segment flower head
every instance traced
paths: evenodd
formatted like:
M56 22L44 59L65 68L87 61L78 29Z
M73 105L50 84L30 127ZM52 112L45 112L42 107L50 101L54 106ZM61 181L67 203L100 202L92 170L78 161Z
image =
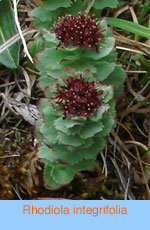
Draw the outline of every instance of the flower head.
M88 49L95 47L98 52L98 45L99 39L103 37L103 35L100 31L100 29L98 25L96 23L95 19L87 14L79 14L75 16L71 15L69 15L65 17L59 18L58 22L55 25L55 29L52 31L56 33L57 38L61 41L60 44L62 44L63 43L66 47L71 44L74 46L78 46L80 47L84 46Z
M76 116L80 117L81 116L88 117L89 119L90 115L96 115L98 107L100 107L103 103L102 101L101 103L99 96L104 92L101 90L97 90L98 82L92 81L93 82L87 81L80 73L79 77L78 75L72 76L72 75L66 80L65 81L65 86L63 86L57 85L57 94L55 98L53 99L57 99L55 104L59 105L64 112L63 115L64 119L67 117L72 118L70 117Z

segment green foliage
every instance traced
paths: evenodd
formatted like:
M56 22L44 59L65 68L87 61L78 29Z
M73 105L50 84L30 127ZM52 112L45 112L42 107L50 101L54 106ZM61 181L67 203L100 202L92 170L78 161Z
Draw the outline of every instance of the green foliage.
M94 8L99 9L103 9L107 7L112 8L117 8L118 2L118 0L104 0L98 1L100 0L95 0L95 2L93 6Z
M60 1L62 0L56 1L57 0L53 0L51 1L46 1L45 0L44 5L34 9L30 14L34 19L33 18L34 25L35 27L40 28L40 27L48 29L53 26L53 22L57 21L57 20L59 16L63 16L67 14L77 15L80 12L85 12L83 11L87 8L89 1L90 0L78 0L74 2L70 0L66 0ZM118 2L118 0L95 0L95 2L93 6L93 8L97 10L101 10L107 7L112 8L117 8ZM44 11L44 15L43 13Z
M138 19L140 25L142 21L146 15L150 7L150 1L149 0L145 0L143 4L145 5L143 6L139 16Z
M44 92L45 98L40 101L38 107L41 117L37 122L35 129L36 136L38 140L38 156L45 165L44 174L45 182L45 186L51 189L58 189L63 185L71 182L76 172L83 170L93 170L97 154L106 146L106 138L111 131L115 122L115 107L114 96L119 97L118 90L120 93L123 89L123 83L125 79L125 75L123 69L115 63L116 59L115 46L115 40L112 35L112 31L108 27L105 19L99 21L100 32L104 35L99 41L98 50L94 48L87 50L87 47L75 47L71 45L67 46L61 45L50 27L57 18L67 13L78 14L79 4L81 9L85 10L89 2L88 0L83 1L79 0L75 2L67 0L65 1L45 1L44 5L32 11L31 15L37 18L34 21L37 27L42 26L41 35L36 40L35 45L32 45L32 50L36 50L37 44L42 44L44 49L36 56L36 66L40 73L39 85L40 89ZM84 115L64 115L64 111L59 104L63 104L63 95L61 92L62 99L58 99L58 89L65 87L70 76L77 76L81 74L88 83L94 82L94 89L100 92L98 99L101 103L96 112L88 116ZM102 9L106 7L113 8L117 6L118 1L95 1L93 9ZM43 38L43 43L38 39ZM47 12L42 17L43 12ZM66 94L69 92L66 89ZM42 47L40 46L40 51Z
M0 45L7 41L9 39L14 35L17 33L13 12L11 5L11 1L9 0L5 0L0 2L0 7L1 11L0 16ZM0 63L11 69L15 69L18 67L19 61L19 50L20 50L18 42L12 45L1 53L0 54Z
M43 7L43 9L47 9L53 11L61 7L64 7L65 8L70 6L71 4L71 0L62 0L64 1L59 0L55 1L56 0L52 0L50 1L46 1Z
M71 14L75 15L79 13L79 11L82 12L85 10L88 5L89 1L90 0L78 0L74 2L70 0L66 0L62 1L61 0L57 1L53 0L51 1L45 1L44 5L40 7L34 9L30 14L30 16L34 17L34 25L38 27L42 27L47 28L50 26L52 26L53 22L57 20L58 16L62 16L66 14ZM95 2L93 6L96 10L101 10L107 7L112 8L117 8L118 2L118 0L104 0L98 1L100 0L95 0ZM44 11L44 15L43 13Z
M140 36L144 38L148 38L149 40L150 36L150 32L149 28L146 27L133 22L131 22L127 20L116 18L111 18L107 17L106 20L107 18L108 25L114 26L115 27L120 28L129 32Z
M86 165L85 162L90 159L93 163L91 164L90 170L94 165L94 161L95 161L97 153L102 149L103 149L106 143L105 140L105 136L109 135L114 123L114 104L112 103L113 95L113 91L112 87L103 84L99 87L103 90L103 94L100 96L101 100L105 104L99 107L96 117L94 115L87 119L87 118L82 119L80 118L72 118L62 119L62 114L60 117L60 111L59 107L55 104L55 100L51 102L45 99L41 101L39 105L39 109L43 122L37 123L36 128L36 132L43 136L43 142L39 145L39 149L38 154L39 158L46 160L45 174L45 181L46 185L52 189L56 189L64 184L69 183L73 178L75 173L82 168L82 163L84 166L84 171L89 169L89 164ZM62 85L63 77L57 81L50 85L49 90L53 90L53 95L55 95L53 85L57 84ZM41 136L36 135L40 142L41 140ZM48 175L48 167L50 171ZM64 162L64 164L59 162Z
M36 62L37 67L43 77L40 78L40 86L43 91L45 86L53 82L55 78L61 77L66 68L70 65L73 70L82 71L86 69L95 74L97 80L104 81L112 72L113 76L109 78L111 78L111 83L109 83L109 79L106 83L111 84L118 90L118 83L122 87L123 83L125 79L125 74L121 67L117 67L118 72L114 71L116 65L113 60L110 62L104 61L104 58L109 58L114 55L114 51L115 41L113 37L105 36L100 42L100 50L98 53L95 49L87 50L84 48L79 49L78 47L62 48L56 49L60 41L54 36L56 35L44 30L44 38L46 41L48 46L52 48L45 48L45 50L38 55L38 62ZM100 26L107 22L103 19L100 23ZM105 27L105 31L102 33L107 34L108 29L109 28Z
M63 11L67 8L70 8L72 4L72 1L70 0L62 0L64 1L59 0L57 1L54 0L50 1L45 1L44 5L40 7L34 9L30 14L30 16L34 17L35 19L33 20L36 27L40 27L47 28L52 25L55 20L57 20L58 16L63 15ZM43 13L44 11L44 15Z

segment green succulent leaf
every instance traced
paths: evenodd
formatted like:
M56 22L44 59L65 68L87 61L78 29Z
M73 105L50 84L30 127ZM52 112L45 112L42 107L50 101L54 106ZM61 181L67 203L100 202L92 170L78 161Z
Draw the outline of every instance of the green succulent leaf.
M106 89L104 90L102 96L102 100L104 103L108 103L113 97L114 93L113 87L114 86L110 85L104 88Z
M65 8L70 6L71 4L71 0L62 0L64 1L60 0L55 1L57 0L49 0L51 1L46 1L43 7L45 9L47 9L53 11L61 7Z
M56 159L59 160L63 161L70 164L75 164L79 162L80 160L81 162L82 156L80 148L82 147L78 148L73 147L68 148L68 147L61 144L55 144L57 145L52 145L52 146L54 153Z
M114 70L115 69L115 65L111 63L105 62L100 62L95 65L95 66L97 70L97 73L95 74L95 78L100 81L102 81L106 79Z
M43 123L44 122L43 119L39 119L36 121L35 130L34 129L37 140L38 138L38 142L40 145L43 141L43 137L40 133L39 131L41 126Z
M31 43L30 43L29 47L30 55L33 57L35 57L36 54L39 53L44 45L44 43L43 39L42 34L38 34L34 39L35 40Z
M112 52L107 56L106 56L100 60L102 61L110 63L116 62L117 60L117 54L116 50L112 50L114 51Z
M100 133L99 136L94 138L93 143L93 145L92 145L84 150L82 151L82 155L84 159L94 159L98 153L99 152L104 148L106 144L106 141L101 135Z
M72 62L74 62L77 58L76 53L76 49L56 49L56 47L51 47L53 48L48 48L43 51L45 52L39 53L38 57L39 63L37 63L37 67L39 71L44 72L57 78L58 74L58 72L61 76L63 72L62 69L64 69L67 64L68 64L67 61ZM53 73L54 70L55 76ZM56 70L56 74L55 72Z
M45 87L49 86L53 81L53 78L52 78L48 76L43 76L39 78L39 86L44 92Z
M79 54L78 60L77 60L73 63L71 63L71 67L77 71L83 71L88 70L93 73L97 73L95 72L97 71L95 66L93 64L89 58L87 58L81 54L80 56Z
M56 21L61 12L61 9L57 9L56 11L52 11L48 9L46 9L42 6L40 7L38 7L33 10L28 14L32 17L33 17L32 22L33 20L33 25L34 27L39 29L44 28L48 30L53 27L53 22ZM44 15L43 13L44 11Z
M62 67L60 62L65 58L67 58L67 57L66 53L60 50L56 50L56 47L52 47L52 48L45 49L44 52L40 53L39 52L38 58L40 62L44 65L45 69L45 71L48 69L61 69Z
M59 117L61 118L58 118L58 119L54 121L55 128L59 131L61 131L61 132L66 134L70 134L69 129L66 128L65 123L63 119L64 118Z
M40 99L38 106L38 109L41 115L43 114L43 109L49 105L50 105L48 101L48 100L49 99L44 98Z
M30 16L33 17L38 18L41 22L52 21L52 20L57 18L60 14L61 10L60 9L54 10L51 8L50 9L49 3L50 5L50 1L48 2L45 1L43 5L39 7L36 8L29 13ZM44 15L43 13L44 11Z
M107 31L108 28L106 19L104 18L99 22L99 26L102 33L106 31Z
M64 9L67 7L71 6L71 0L67 0L61 1L62 0L54 1L56 0L52 0L50 1L45 1L43 6L35 8L35 9L31 11L30 16L35 18L34 20L33 18L34 25L35 27L40 28L45 28L49 29L52 26L53 22L57 20L58 16L60 16L63 11L64 14ZM44 11L44 15L43 13Z
M110 117L111 116L106 116L105 119L104 117L102 121L104 128L101 133L102 135L107 136L108 136L111 131L114 124L114 118Z
M84 144L84 140L82 139L77 135L66 135L62 133L59 133L58 136L61 143L68 146L76 146L74 147L78 146L82 146L80 145Z
M108 113L107 114L114 118L115 118L116 113L115 112L115 101L113 99L109 101L109 107L110 105Z
M81 161L77 164L71 166L71 165L67 167L71 167L69 168L71 169L77 172L77 171L88 170L92 170L94 168L95 162L95 161L90 159L90 160L87 159L86 161L85 159Z
M45 97L48 99L50 99L55 96L56 88L56 86L55 86L52 84L46 87L45 88L44 93L45 91Z
M96 121L100 120L105 112L107 112L107 110L111 107L108 105L103 105L98 108L96 116L94 115L93 114L90 118L90 120L95 121Z
M82 120L70 119L66 119L64 120L63 120L65 124L66 128L73 128L75 126L80 126L78 125L83 126L84 125L84 121Z
M103 81L107 84L113 85L115 88L116 89L118 89L121 85L122 87L125 80L125 73L120 65L116 65L115 70L107 77L108 78Z
M81 161L83 157L82 156L81 152L82 148L69 148L61 144L57 144L55 145L51 145L51 147L49 147L45 145L40 146L38 150L38 157L41 159L47 160L49 162L53 162L53 165L56 162L61 160L62 161L66 163L73 164L75 164Z
M46 125L50 127L50 129L54 122L54 119L57 119L58 116L57 115L54 111L53 107L50 105L51 106L48 105L47 107L43 109L43 113Z
M112 37L106 37L103 43L102 44L102 40L100 44L99 52L95 52L97 51L93 49L94 50L87 50L85 53L86 57L92 58L94 60L99 60L103 58L109 54L111 53L114 48L115 43L115 39Z
M28 14L32 17L34 17L39 18L41 22L42 22L46 21L51 20L52 16L52 14L54 18L54 15L50 12L50 10L45 9L45 11L43 6L40 7L38 7L33 10ZM44 15L43 13L44 11Z
M69 169L70 168L66 165L59 164L55 165L52 169L51 173L52 177L57 183L62 185L63 184L67 184L72 181L72 180L74 176L74 171Z
M117 100L118 99L122 96L124 89L123 85L122 87L121 85L117 90L114 90L114 96Z
M56 189L60 187L60 183L59 185L53 178L51 174L52 168L51 164L49 163L50 164L46 164L44 169L44 173L45 185L47 187L50 189Z
M91 122L90 124L90 122L86 124L81 130L79 134L81 138L85 139L93 137L95 134L101 132L103 129L103 124L99 122Z
M112 29L111 28L107 26L107 22L105 18L103 19L99 22L99 24L100 30L102 34L106 37L112 37L113 35Z
M53 144L57 143L58 141L58 135L56 130L53 126L49 127L43 123L40 128L40 133L42 134L44 139L45 139L46 144L50 145Z
M103 9L107 7L112 8L117 8L118 2L118 0L95 0L95 2L93 6L94 8L99 9Z
M82 127L82 123L80 123L76 121L74 121L70 119L65 119L65 120L61 117L57 119L54 122L54 123L56 130L57 130L63 133L68 135L72 135L79 134Z
M57 46L59 42L59 41L56 37L55 33L52 33L45 29L42 31L42 32L44 39L46 42L46 47L49 48L54 45Z
M71 7L70 7L66 9L64 9L64 12L67 14L77 15L79 12L79 8L81 13L82 12L86 9L87 3L86 4L87 0L86 1L78 0L72 4Z
M51 162L56 161L56 158L54 153L53 150L48 147L44 145L45 146L40 146L38 150L38 157L42 159L44 158L45 159Z

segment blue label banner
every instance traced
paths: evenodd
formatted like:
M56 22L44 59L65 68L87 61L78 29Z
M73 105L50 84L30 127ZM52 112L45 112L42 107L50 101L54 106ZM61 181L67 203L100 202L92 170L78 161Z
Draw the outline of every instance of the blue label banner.
M114 229L116 230L125 229L125 230L133 228L139 230L149 226L149 213L150 201L109 201L105 200L99 201L84 201L62 200L56 200L34 201L27 200L23 201L0 201L0 206L1 228L7 230L13 229L17 230L32 229L63 229L67 230L81 229L82 226L86 229L91 229L95 228L102 229L102 228L109 229Z

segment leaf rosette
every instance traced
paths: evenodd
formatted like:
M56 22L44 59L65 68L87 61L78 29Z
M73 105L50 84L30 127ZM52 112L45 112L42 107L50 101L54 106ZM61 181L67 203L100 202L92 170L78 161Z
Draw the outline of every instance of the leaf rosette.
M113 97L113 87L110 85L106 85L99 81L97 81L91 76L85 79L85 75L81 73L77 73L73 74L70 74L58 80L53 84L50 85L45 88L45 97L47 98L41 100L38 107L42 118L36 123L36 135L39 141L38 156L45 164L45 174L46 176L49 167L49 176L45 177L46 185L52 189L60 188L64 184L69 183L73 178L77 171L86 170L91 170L94 166L95 160L98 153L105 147L106 141L106 136L108 136L114 124L114 119L115 115ZM66 179L62 180L62 172L65 178ZM61 177L57 176L60 172ZM56 174L52 172L57 172Z
M119 97L123 88L123 83L125 79L125 74L121 66L115 63L116 59L115 48L115 40L112 36L112 32L107 26L105 19L103 19L99 24L100 30L95 33L98 33L97 42L92 41L91 47L85 47L89 45L88 40L89 39L94 39L85 35L85 41L82 39L83 35L80 37L76 33L74 43L71 42L71 35L68 31L68 41L66 41L66 34L61 36L63 36L63 40L59 39L58 34L53 33L43 29L43 34L44 42L46 47L37 55L36 62L37 69L40 71L41 78L39 83L42 90L44 90L45 86L51 84L56 79L60 77L65 74L66 70L70 68L76 71L82 71L86 70L90 72L94 75L97 80L102 81L107 84L111 81L110 85L113 85L115 92L115 96ZM80 31L80 27L78 30L84 34L84 30ZM73 28L69 26L69 32ZM65 42L66 46L60 45ZM58 33L64 34L62 30ZM98 36L101 36L100 40L98 40ZM58 32L58 27L56 31Z
M37 8L31 12L31 16L35 17L34 24L35 28L40 28L39 33L43 41L38 49L42 50L36 57L36 66L40 73L39 86L42 91L44 91L45 98L41 99L38 106L41 117L36 123L35 132L38 142L38 156L45 165L44 174L45 186L51 189L58 189L63 185L71 182L76 172L84 170L93 170L97 154L106 146L106 138L110 133L113 127L115 120L115 99L121 95L125 78L125 74L121 66L116 64L117 57L115 49L115 40L113 36L111 28L107 27L107 23L105 19L101 20L87 14L85 10L89 5L89 0L69 0L59 1L51 0L44 3L41 7ZM107 7L115 8L118 4L118 0L110 1L100 1L96 0L92 8L96 15L100 15L97 11Z

